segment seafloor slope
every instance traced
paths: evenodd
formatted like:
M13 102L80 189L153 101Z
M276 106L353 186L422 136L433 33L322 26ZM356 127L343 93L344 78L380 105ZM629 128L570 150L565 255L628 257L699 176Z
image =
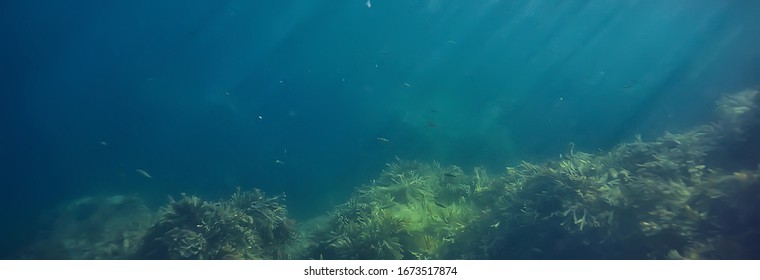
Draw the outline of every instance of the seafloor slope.
M747 90L721 98L717 103L716 117L713 122L679 133L668 133L647 142L637 137L633 142L621 144L608 152L593 154L573 150L573 145L558 159L537 163L527 162L498 171L487 171L482 168L466 171L456 166L400 160L389 164L379 177L356 190L350 199L325 215L297 226L288 216L284 200L279 197L269 197L259 190L238 191L225 201L207 201L184 194L156 212L149 210L139 198L119 196L81 199L62 206L55 223L33 244L18 254L19 258L92 259L682 259L760 259L760 175L758 149L760 130L760 96L757 90Z

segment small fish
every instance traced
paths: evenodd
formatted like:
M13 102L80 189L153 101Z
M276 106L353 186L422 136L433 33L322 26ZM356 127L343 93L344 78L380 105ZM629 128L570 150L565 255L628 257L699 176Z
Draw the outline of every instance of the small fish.
M439 207L444 208L446 208L446 206L436 201L435 200L434 204Z
M412 85L406 82L404 82L403 85L408 87L412 87L410 86Z
M439 111L433 108L430 108L429 111L433 113L439 113Z
M446 172L445 174L444 172L444 176L449 177L457 177L457 175L450 173Z
M365 4L367 7L367 8L371 8L372 7L371 0L367 0Z
M280 160L275 160L275 163L280 165L284 165L285 163L284 161Z
M103 146L108 146L108 143L105 141L100 141L99 144Z
M428 127L437 127L437 124L436 124L432 122L428 121L427 124Z
M149 173L144 170L140 169L136 169L135 171L142 176L151 179L149 178L153 178L152 177Z
M377 137L376 140L380 142L389 142L390 140L386 138L381 137Z
M490 225L490 227L494 228L498 228L499 224L500 226L500 221L498 221L494 224Z

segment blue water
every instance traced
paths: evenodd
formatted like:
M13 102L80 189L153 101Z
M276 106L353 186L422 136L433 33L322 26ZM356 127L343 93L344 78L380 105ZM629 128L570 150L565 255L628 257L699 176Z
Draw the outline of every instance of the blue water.
M184 192L212 199L230 195L237 186L258 187L272 194L286 193L290 214L298 219L309 219L344 201L355 187L376 177L394 157L459 165L468 170L479 164L495 171L516 163L558 157L573 141L575 149L592 152L607 149L640 133L646 138L708 121L717 95L758 85L760 74L760 1L660 1L534 1L375 0L369 9L364 0L286 1L201 0L195 1L85 1L25 0L0 3L0 87L3 93L0 102L0 177L4 247L29 238L43 212L75 197L104 194L138 194L157 206ZM148 172L152 179L137 173L138 169Z

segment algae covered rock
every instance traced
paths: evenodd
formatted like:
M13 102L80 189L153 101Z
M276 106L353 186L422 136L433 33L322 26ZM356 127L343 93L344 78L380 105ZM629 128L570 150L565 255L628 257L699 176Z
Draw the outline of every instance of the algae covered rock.
M455 236L464 230L467 221L475 217L474 213L477 208L469 198L475 189L475 184L457 167L442 168L438 163L429 164L413 161L398 161L390 164L378 179L359 189L347 203L338 206L329 214L326 224L308 232L309 246L306 257L316 259L436 259L445 258L448 245L455 243Z
M136 251L142 237L152 223L153 214L141 198L133 196L116 195L112 196L85 197L66 203L56 208L50 216L50 228L40 233L37 241L21 253L21 258L54 259L129 259Z
M142 259L262 259L285 258L286 247L296 236L292 221L287 218L287 213L284 207L279 201L279 197L268 198L259 190L255 189L250 192L237 191L230 200L215 202L206 202L197 197L184 195L178 200L171 199L169 204L160 210L159 219L146 234L140 248L135 257Z

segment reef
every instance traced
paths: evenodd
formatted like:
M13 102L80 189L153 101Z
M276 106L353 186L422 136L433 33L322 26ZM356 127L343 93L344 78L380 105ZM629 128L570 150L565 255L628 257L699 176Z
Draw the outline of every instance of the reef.
M63 206L50 229L22 255L29 258L92 259L760 259L760 174L760 156L756 156L760 133L760 95L757 90L747 90L718 99L715 119L710 123L677 133L666 133L655 139L645 140L638 136L605 152L591 153L576 151L572 142L560 157L539 163L524 162L495 173L477 166L468 172L457 166L398 159L386 167L379 177L356 189L348 201L339 205L324 215L298 226L288 217L283 196L268 196L258 189L236 192L227 200L210 201L184 194L153 213L136 197L85 198Z
M455 241L455 237L464 231L469 217L473 217L478 205L468 198L470 194L469 186L463 184L464 177L461 169L454 167L442 168L439 164L427 165L417 162L399 161L388 166L379 179L359 189L355 195L346 203L336 207L327 220L327 225L313 229L307 233L310 246L306 249L308 258L323 259L437 259L445 256L446 248Z
M159 219L148 231L134 257L141 259L281 259L288 258L286 248L297 237L293 221L288 219L286 210L280 196L268 197L258 189L247 192L238 191L228 200L215 202L206 202L195 196L182 195L180 200L171 199L169 204L160 210Z
M760 258L760 186L760 158L752 158L740 168L710 160L724 153L728 142L733 150L752 149L758 144L752 141L760 119L758 112L759 97L757 90L748 90L719 99L716 121L678 134L669 133L650 141L644 141L638 136L631 143L623 143L606 153L592 154L575 151L572 142L561 158L537 164L526 162L506 169L501 175L491 176L482 168L475 168L469 175L457 166L441 167L439 163L426 164L399 160L389 166L378 179L358 189L348 203L335 207L323 227L314 227L307 236L310 240L306 258L335 259L733 259Z
M138 197L117 195L104 197L86 197L69 202L53 209L50 213L46 214L45 223L48 227L37 233L36 241L18 254L21 259L128 259L133 256L141 239L153 220L153 214L143 200Z
M268 197L261 190L242 191L238 189L229 199L220 201L205 201L198 197L184 194L177 200L170 198L169 203L155 212L150 210L140 198L117 196L97 198L89 197L66 204L58 209L51 227L43 232L37 242L21 252L19 258L46 259L285 259L292 257L288 250L297 238L295 222L288 218L283 196Z

